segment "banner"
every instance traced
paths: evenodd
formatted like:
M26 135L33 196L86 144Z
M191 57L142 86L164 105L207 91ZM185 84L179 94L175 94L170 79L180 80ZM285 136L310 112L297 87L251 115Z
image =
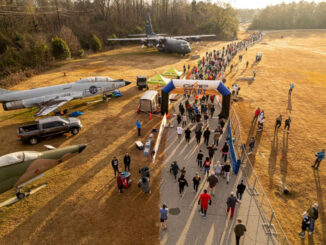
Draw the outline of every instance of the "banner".
M230 164L231 162L233 172L236 174L238 173L240 165L237 161L234 148L233 141L232 133L231 128L231 120L229 120L227 128L228 141L229 147L229 152Z
M154 163L157 155L161 139L162 139L163 133L167 122L166 115L167 114L164 114L160 127L156 142L153 150L154 151L153 160L152 158L152 163Z

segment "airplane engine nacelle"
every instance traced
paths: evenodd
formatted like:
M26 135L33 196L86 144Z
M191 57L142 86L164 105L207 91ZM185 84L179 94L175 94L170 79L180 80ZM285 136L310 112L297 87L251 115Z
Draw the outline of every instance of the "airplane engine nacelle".
M193 41L198 42L202 40L198 37L195 37L194 36Z
M3 108L5 111L10 110L21 109L26 108L25 105L24 105L22 100L18 101L7 102L3 103Z

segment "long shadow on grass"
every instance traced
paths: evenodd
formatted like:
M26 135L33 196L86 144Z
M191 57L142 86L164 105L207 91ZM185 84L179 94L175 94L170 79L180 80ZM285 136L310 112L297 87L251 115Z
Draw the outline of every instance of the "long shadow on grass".
M269 188L271 189L273 186L273 178L276 168L276 163L278 152L278 136L277 131L275 131L273 140L271 144L271 147L269 161L269 171L268 169L269 177Z
M283 136L282 153L282 157L280 163L281 180L284 185L286 185L287 170L288 166L288 160L287 156L288 150L288 133L285 131L283 131Z
M315 170L313 171L315 180L317 197L319 207L318 208L320 218L319 222L320 222L322 228L321 235L322 239L321 244L326 244L326 216L324 202L323 198L323 194L321 186L319 173L318 170ZM314 244L314 243L309 241L309 244Z

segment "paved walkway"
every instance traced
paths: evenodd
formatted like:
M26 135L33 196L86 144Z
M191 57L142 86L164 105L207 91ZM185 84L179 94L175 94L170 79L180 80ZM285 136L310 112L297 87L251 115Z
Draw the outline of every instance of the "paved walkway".
M255 203L247 191L244 193L241 204L236 207L235 216L231 221L226 214L226 201L231 192L236 190L236 187L241 177L241 170L238 175L231 174L231 179L229 185L224 178L220 177L215 191L215 195L212 199L212 205L208 208L206 220L199 213L200 206L198 204L199 196L208 185L206 179L197 164L196 159L197 154L201 148L206 158L208 154L203 138L201 144L197 146L194 132L192 132L190 144L187 144L183 134L182 141L178 140L176 132L176 116L171 118L174 128L168 128L165 151L164 166L162 172L161 197L161 205L164 203L177 214L169 214L168 225L168 230L160 232L160 240L162 245L181 245L196 244L204 245L217 244L224 245L235 244L235 236L233 230L237 218L241 218L243 222L247 227L247 233L241 239L241 244L256 245L273 244L265 234L262 227L262 221ZM185 187L184 197L180 197L178 190L178 185L169 171L171 162L176 160L180 168L186 167L186 178L189 184L189 188ZM194 192L192 179L197 171L202 179L198 192ZM211 130L215 129L218 123L217 115L219 114L218 109L214 118L209 120L209 126ZM224 143L224 138L219 145L213 161L214 163L221 158L220 149ZM195 124L187 123L189 127L194 130ZM209 144L213 144L213 133L211 135ZM178 104L174 107L178 108ZM179 208L180 212L176 212Z

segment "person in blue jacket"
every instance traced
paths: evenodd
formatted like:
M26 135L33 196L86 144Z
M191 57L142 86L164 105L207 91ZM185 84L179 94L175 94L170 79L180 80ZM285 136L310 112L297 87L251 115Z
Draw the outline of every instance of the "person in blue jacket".
M137 128L138 132L138 136L141 136L141 124L139 120L137 120L136 123Z
M325 158L325 149L324 149L320 151L315 154L316 158L317 157L315 161L314 165L310 166L316 169L318 169L319 166L321 161Z

